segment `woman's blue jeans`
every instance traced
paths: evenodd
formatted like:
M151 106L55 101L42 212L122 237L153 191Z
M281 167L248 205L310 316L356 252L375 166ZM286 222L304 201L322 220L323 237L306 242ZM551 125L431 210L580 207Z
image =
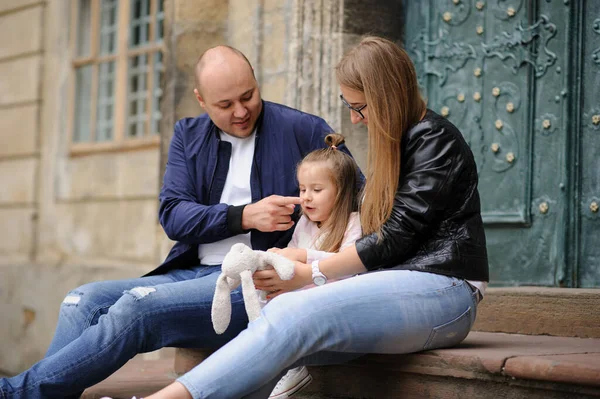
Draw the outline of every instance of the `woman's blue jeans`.
M263 308L261 316L249 324L247 329L192 370L178 379L190 392L194 398L265 398L286 369L300 365L317 365L341 363L365 353L380 353L399 354L457 345L466 337L475 319L477 302L476 296L468 284L460 279L422 272L393 270L370 273L305 290L285 294L275 298Z
M232 321L227 331L222 335L217 335L214 331L211 320L211 307L216 280L220 272L220 266L200 266L185 270L174 270L164 275L145 277L127 280L96 282L84 285L70 292L62 303L56 333L45 358L23 373L14 377L0 380L0 397L5 399L72 398L78 397L84 389L106 378L137 354L154 350L167 346L217 348L233 338L246 327L248 322L241 293L237 290L232 293Z

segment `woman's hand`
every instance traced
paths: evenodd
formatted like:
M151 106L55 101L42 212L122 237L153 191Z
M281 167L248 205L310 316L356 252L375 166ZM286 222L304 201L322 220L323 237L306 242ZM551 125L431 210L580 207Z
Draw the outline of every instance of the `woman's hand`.
M256 288L267 292L267 299L271 299L281 294L299 289L312 283L312 270L310 265L300 262L295 262L295 272L294 277L290 280L282 280L274 269L264 270L255 272L253 276L254 283Z
M290 260L305 263L307 260L307 253L306 249L296 248L287 248L282 248L284 249L276 248L271 248L266 252L272 252L285 257Z

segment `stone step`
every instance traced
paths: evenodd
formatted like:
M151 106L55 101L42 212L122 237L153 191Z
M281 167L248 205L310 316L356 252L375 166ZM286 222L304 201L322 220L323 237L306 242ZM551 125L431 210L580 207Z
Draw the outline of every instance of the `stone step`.
M600 340L574 338L474 332L457 348L437 350L407 355L369 355L345 365L309 368L315 380L297 399L324 398L525 398L529 399L588 398L600 398Z
M580 399L600 397L600 339L592 339L496 333L472 332L462 344L455 348L430 351L407 355L369 355L344 365L308 367L315 380L302 393L294 397L298 399L363 398L463 398L467 397L486 398L513 398L542 399L575 398ZM108 379L86 391L83 397L87 399L97 399L105 395L117 398L129 399L134 395L143 396L166 385L174 380L173 360L144 361L137 357ZM183 370L195 366L193 359L199 359L202 355L196 350L179 350L178 367Z
M600 338L600 312L598 308L600 301L600 289L576 289L533 287L521 287L505 288L488 288L484 299L478 307L477 317L473 330L485 332L497 332L532 335L544 335L587 338Z

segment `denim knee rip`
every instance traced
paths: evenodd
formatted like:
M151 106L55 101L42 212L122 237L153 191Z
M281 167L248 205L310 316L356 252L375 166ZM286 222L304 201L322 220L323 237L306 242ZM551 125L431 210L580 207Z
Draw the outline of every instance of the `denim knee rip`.
M77 306L80 301L83 294L82 292L74 291L72 291L65 297L62 303L63 305L68 306Z
M145 297L154 292L156 292L156 288L152 287L136 287L128 291L125 291L124 294L129 294L133 296L137 300L139 300Z

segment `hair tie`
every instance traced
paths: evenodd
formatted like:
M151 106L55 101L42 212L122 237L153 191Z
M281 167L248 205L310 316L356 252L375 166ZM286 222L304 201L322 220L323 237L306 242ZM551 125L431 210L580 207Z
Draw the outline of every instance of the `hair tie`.
M333 145L331 145L331 147L333 150L337 150L337 146Z

